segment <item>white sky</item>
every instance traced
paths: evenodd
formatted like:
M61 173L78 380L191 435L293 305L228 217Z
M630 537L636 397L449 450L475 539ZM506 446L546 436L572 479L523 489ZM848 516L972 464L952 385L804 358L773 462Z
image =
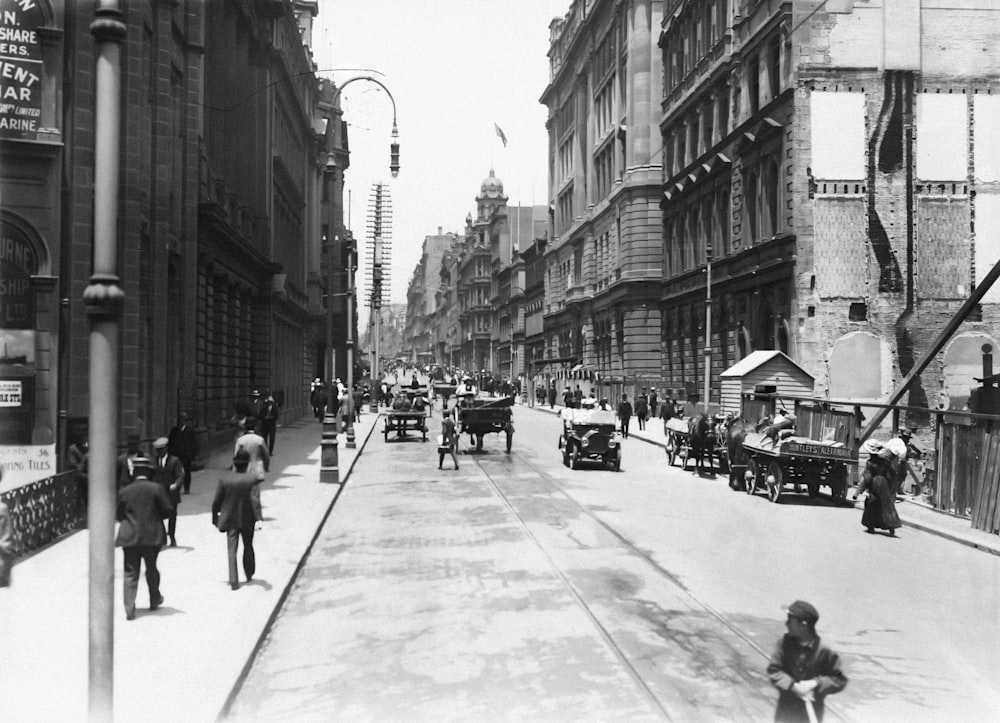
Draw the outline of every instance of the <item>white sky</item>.
M391 302L405 303L406 287L419 260L424 236L448 231L461 232L467 214L473 213L481 182L493 167L511 204L545 204L547 177L546 108L538 101L549 79L548 52L549 22L566 14L571 0L320 0L313 36L314 57L319 69L345 69L319 74L341 83L357 75L373 75L386 85L395 100L399 132L401 173L393 180L388 169L393 105L378 85L360 80L345 88L341 101L349 127L351 165L346 174L345 207L350 193L350 217L344 219L364 250L366 220L372 183L388 182L392 201L392 233ZM365 299L364 274L367 259L362 257L358 273L359 299ZM498 124L509 141L505 149L493 125Z

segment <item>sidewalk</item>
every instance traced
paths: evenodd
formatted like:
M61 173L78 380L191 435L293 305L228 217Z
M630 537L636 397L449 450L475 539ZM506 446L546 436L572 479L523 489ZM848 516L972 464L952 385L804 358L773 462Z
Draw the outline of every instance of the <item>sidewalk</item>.
M155 612L148 611L148 593L144 579L140 579L136 620L126 622L122 602L122 553L116 550L115 577L114 663L115 719L123 721L215 721L273 614L280 605L298 567L343 485L319 484L321 424L308 417L278 429L272 468L262 489L265 525L254 537L258 571L253 581L232 592L227 581L226 537L212 526L210 509L219 476L231 463L231 450L220 448L192 478L192 494L182 497L177 525L178 548L164 548L158 559L164 605ZM88 534L85 529L18 563L12 571L12 587L0 590L0 718L12 721L85 721L88 707ZM356 449L346 449L346 435L339 436L339 477L344 483L379 417L365 410L355 427Z
M995 555L1000 555L1000 535L996 535L972 528L970 520L939 511L917 499L907 497L897 503L897 511L903 524ZM633 419L630 425L629 436L666 449L666 438L663 433L663 424L658 418L647 421L646 430L639 430L637 421ZM558 404L553 408L537 405L532 408L556 415L564 408Z

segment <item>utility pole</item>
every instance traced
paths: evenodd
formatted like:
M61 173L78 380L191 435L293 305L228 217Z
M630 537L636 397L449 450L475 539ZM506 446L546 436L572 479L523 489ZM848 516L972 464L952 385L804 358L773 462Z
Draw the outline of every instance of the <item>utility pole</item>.
M90 323L89 344L89 493L88 500L89 568L88 708L90 721L109 721L113 720L114 584L114 536L116 501L116 456L119 421L118 408L119 331L124 295L117 276L119 166L121 114L121 47L127 37L118 0L100 0L90 27L97 49L95 76L96 95L94 125L95 141L93 271L83 297Z

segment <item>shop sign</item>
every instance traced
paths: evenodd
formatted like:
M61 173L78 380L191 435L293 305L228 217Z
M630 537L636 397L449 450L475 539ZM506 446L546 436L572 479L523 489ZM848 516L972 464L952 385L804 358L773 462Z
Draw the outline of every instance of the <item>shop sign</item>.
M0 0L0 138L35 138L40 128L42 101L42 79L44 75L39 29L44 23L44 14L37 0Z
M56 474L57 470L55 444L45 445L0 446L0 466L3 470L3 478L0 482L0 492L4 492L27 484L48 478Z

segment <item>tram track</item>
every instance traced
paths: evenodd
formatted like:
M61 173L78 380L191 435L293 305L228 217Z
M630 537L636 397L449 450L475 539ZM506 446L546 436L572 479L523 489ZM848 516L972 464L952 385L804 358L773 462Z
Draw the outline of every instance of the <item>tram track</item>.
M638 688L665 720L684 720L686 715L674 709L654 691L651 684L636 667L629 655L588 602L584 595L532 530L528 522L518 510L516 504L504 489L499 475L492 469L488 457L483 459L474 458L476 464L492 489L521 529L544 557L584 615L589 619L609 650L621 663ZM517 459L518 463L532 471L550 491L564 499L583 515L610 535L631 556L637 557L655 572L657 576L671 585L696 608L701 610L726 629L764 661L770 660L770 654L759 646L746 630L690 590L683 582L619 530L598 516L566 490L559 480L521 454L512 452L509 456ZM840 720L846 720L828 706L827 713ZM756 683L748 676L743 676L748 684Z

